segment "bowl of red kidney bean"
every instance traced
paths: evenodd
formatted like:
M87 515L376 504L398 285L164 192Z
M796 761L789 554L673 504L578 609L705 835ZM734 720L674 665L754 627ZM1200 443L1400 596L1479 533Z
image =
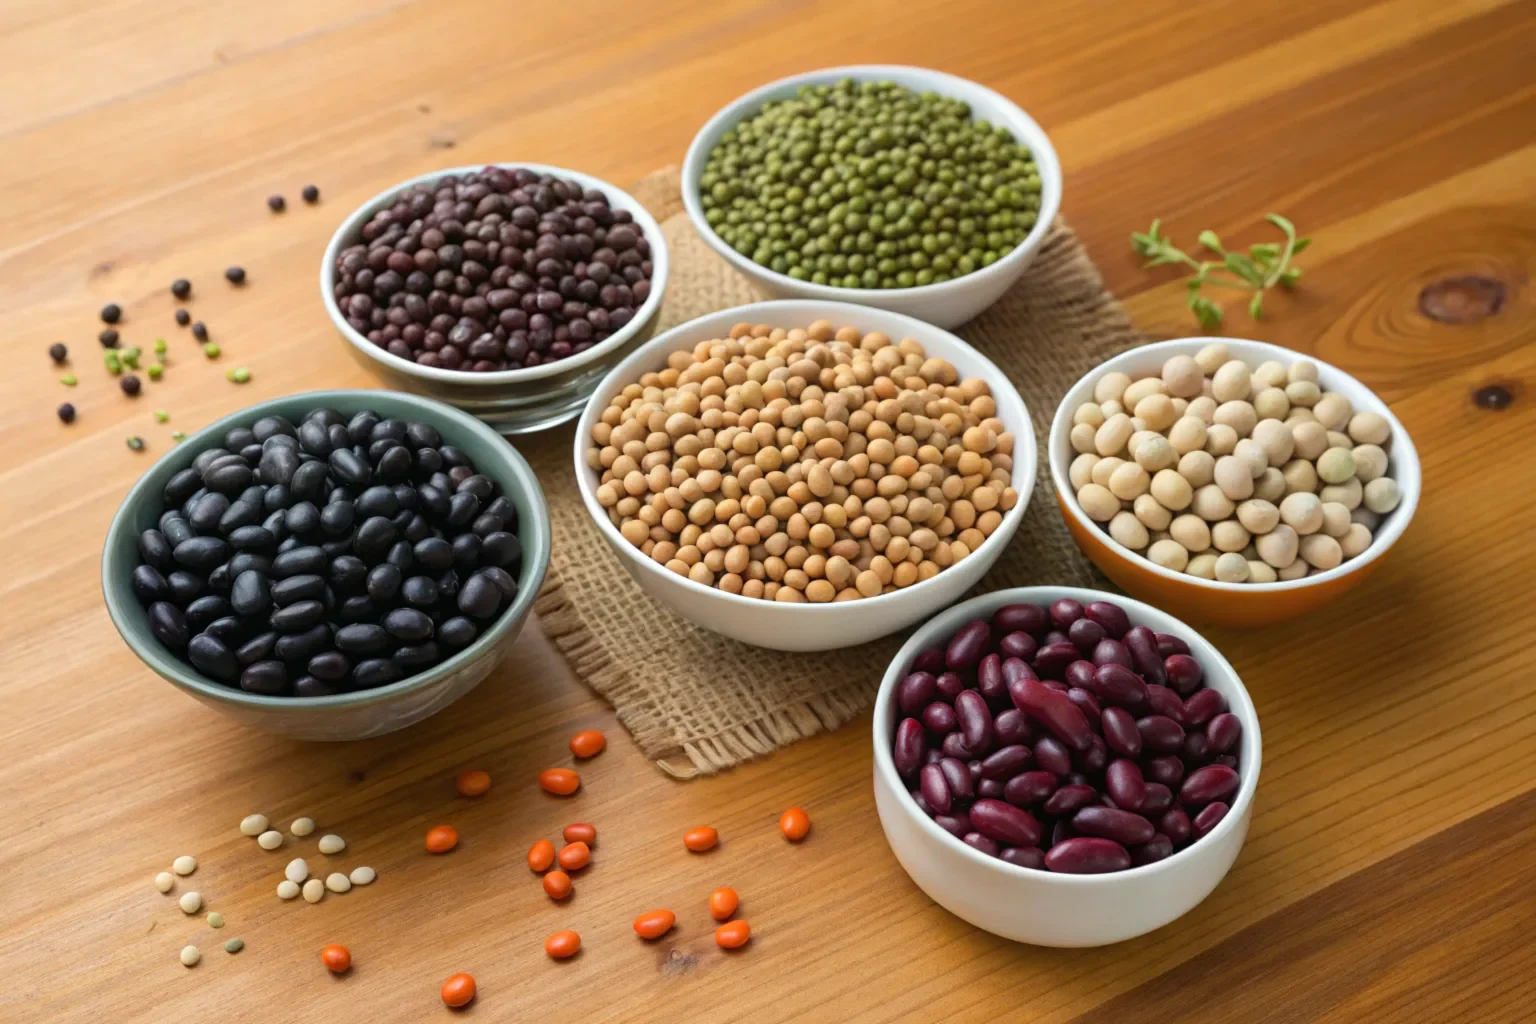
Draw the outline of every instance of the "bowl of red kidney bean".
M548 428L575 416L608 370L654 333L668 277L668 252L659 224L636 199L611 184L571 170L539 164L509 163L434 171L389 188L355 210L338 228L324 254L320 277L322 300L332 320L361 363L397 388L436 398L473 414L509 436Z
M1143 603L1100 591L1035 586L983 595L949 609L922 626L900 650L883 679L874 710L875 791L878 814L892 850L915 883L940 905L978 927L1017 941L1061 947L1101 946L1147 933L1185 914L1209 894L1229 870L1246 836L1261 760L1260 730L1254 706L1232 667L1209 642L1178 620Z

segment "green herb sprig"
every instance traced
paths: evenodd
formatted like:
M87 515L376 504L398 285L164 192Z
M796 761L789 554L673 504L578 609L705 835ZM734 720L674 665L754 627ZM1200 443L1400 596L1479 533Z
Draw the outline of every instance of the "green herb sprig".
M1178 263L1192 268L1196 274L1187 282L1188 304L1204 329L1215 329L1223 320L1222 308L1199 292L1205 284L1253 291L1247 310L1254 319L1261 319L1264 292L1277 285L1290 289L1302 274L1301 268L1291 265L1291 259L1309 245L1310 237L1298 238L1293 223L1278 214L1268 214L1266 220L1280 229L1285 237L1284 243L1254 243L1247 253L1226 250L1215 232L1208 230L1199 233L1198 243L1221 258L1214 260L1198 260L1178 248L1169 237L1160 232L1160 220L1154 220L1147 233L1131 233L1131 243L1135 253L1147 259L1143 269Z

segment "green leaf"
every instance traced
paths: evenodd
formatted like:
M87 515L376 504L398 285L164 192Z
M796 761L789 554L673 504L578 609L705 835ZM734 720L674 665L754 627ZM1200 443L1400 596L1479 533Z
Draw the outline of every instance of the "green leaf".
M1204 283L1202 276L1195 276L1186 281L1186 288L1190 293L1198 292Z
M1248 306L1248 312L1253 319L1257 320L1262 318L1262 302L1264 294L1261 290L1253 294Z
M1203 296L1191 295L1189 303L1190 307L1195 313L1202 327L1208 330L1216 328L1221 324L1223 316L1219 307Z
M1264 276L1246 255L1236 252L1230 252L1225 255L1224 263L1227 268L1250 283L1255 287L1263 287Z
M1203 246L1215 252L1219 253L1223 252L1221 241L1214 231L1208 229L1201 232L1198 237L1198 242Z
M1281 252L1281 248L1278 244L1270 243L1254 243L1250 248L1250 256L1257 263L1271 263L1278 258Z
M1310 237L1303 237L1297 239L1292 248L1292 255L1298 254L1310 245L1311 240Z
M1297 280L1302 274L1301 268L1292 266L1281 274L1279 281L1281 285L1287 288L1292 288Z
M1288 239L1295 239L1295 228L1291 221L1280 215L1271 213L1266 216L1266 220L1278 227L1285 233Z

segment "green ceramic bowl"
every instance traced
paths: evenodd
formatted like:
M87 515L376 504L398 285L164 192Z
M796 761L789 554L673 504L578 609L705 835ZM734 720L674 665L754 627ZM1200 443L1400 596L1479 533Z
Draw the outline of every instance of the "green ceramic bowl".
M367 738L404 728L444 708L471 690L498 665L523 625L548 568L551 541L548 511L536 475L515 449L479 419L431 399L390 391L352 390L301 393L256 404L220 420L188 437L147 471L128 493L109 527L102 558L102 587L111 618L128 645L151 669L183 691L252 728L307 740L343 740ZM204 449L221 445L226 431L275 413L298 423L306 412L326 405L348 415L367 408L384 415L427 422L438 429L446 441L468 453L479 472L495 481L518 510L518 535L524 551L514 603L473 644L425 672L376 689L316 698L271 697L253 694L208 679L160 644L149 629L145 610L131 590L130 576L139 561L138 533L156 524L164 507L162 495L166 482Z

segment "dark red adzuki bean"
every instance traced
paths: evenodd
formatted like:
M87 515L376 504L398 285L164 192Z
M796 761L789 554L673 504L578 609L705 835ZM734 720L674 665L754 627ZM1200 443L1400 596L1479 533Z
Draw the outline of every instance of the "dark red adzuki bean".
M1112 639L1105 639L1096 645L1091 658L1095 665L1118 664L1128 668L1133 668L1133 660L1128 649L1120 641Z
M1186 777L1179 790L1179 798L1182 803L1197 805L1225 799L1237 791L1240 781L1238 774L1234 769L1221 765L1207 765L1193 771Z
M1152 712L1170 718L1181 725L1185 725L1184 703L1174 691L1165 686L1150 683L1145 688L1146 697Z
M1158 831L1169 837L1175 845L1181 845L1189 840L1192 833L1192 824L1186 811L1180 807L1172 807L1158 819Z
M1056 846L1069 839L1076 838L1077 834L1072 827L1068 816L1056 820L1051 829L1050 843L1046 844L1047 849Z
M1165 659L1163 667L1169 685L1181 695L1187 696L1195 691L1203 682L1203 670L1194 658L1186 654L1174 654Z
M1091 805L1098 797L1098 793L1093 786L1083 783L1076 783L1063 786L1055 791L1045 802L1042 809L1049 815L1069 817L1082 808Z
M1151 757L1145 762L1144 773L1148 779L1158 782L1171 788L1179 785L1184 777L1186 770L1181 758L1171 755Z
M1070 663L1063 674L1069 687L1074 687L1090 690L1094 688L1097 668L1093 663L1085 660L1078 660Z
M1029 748L1020 743L999 748L980 762L980 771L982 778L1002 781L1019 774L1032 759L1032 754Z
M1088 748L1074 754L1074 760L1078 768L1086 774L1095 776L1104 771L1109 761L1109 754L1106 743L1099 734L1091 734Z
M1124 708L1135 713L1147 709L1148 705L1145 686L1140 676L1130 669L1114 663L1097 666L1093 684L1094 690L1105 704Z
M1241 724L1237 717L1230 713L1223 713L1216 716L1206 725L1205 734L1208 742L1207 747L1210 754L1215 755L1225 754L1234 747L1241 735Z
M1031 807L1048 799L1058 788L1058 778L1053 772L1042 770L1024 772L1011 778L1005 783L1003 797L1006 802L1021 807Z
M1109 637L1118 640L1132 627L1129 618L1120 606L1107 602L1092 602L1084 607L1085 616L1103 629Z
M1056 628L1064 630L1084 615L1084 607L1080 602L1069 598L1061 598L1051 604L1049 608L1050 621Z
M1049 628L1049 616L1045 609L1029 604L1015 604L1002 607L995 612L992 621L993 627L1005 633L1023 632L1037 638Z
M1086 689L1077 686L1073 686L1067 690L1067 697L1080 708L1092 728L1101 729L1102 708L1093 693Z
M1048 646L1052 644L1070 644L1071 641L1066 632L1060 629L1052 629L1045 634L1041 641L1041 646Z
M903 714L909 717L918 715L929 703L933 702L937 693L935 677L928 672L919 671L911 673L903 680L898 689L898 704Z
M1137 720L1137 727L1143 741L1143 749L1154 753L1175 754L1180 751L1185 738L1184 730L1173 719L1160 715L1148 715Z
M976 783L976 795L983 798L1002 799L1005 794L1005 785L1001 780L983 778Z
M965 687L965 680L955 672L943 672L934 679L938 695L937 699L952 702Z
M1226 803L1218 801L1207 805L1192 821L1192 836L1196 839L1202 838L1218 825L1228 813L1230 807Z
M959 719L954 708L940 701L934 701L926 706L921 713L922 724L930 731L937 734L946 734L955 729Z
M995 715L994 724L994 737L997 743L1006 746L1016 744L1028 744L1033 737L1026 715L1016 708L1011 707Z
M972 830L968 814L962 812L950 815L939 814L934 817L935 823L958 838L961 838Z
M1002 672L1005 686L1010 688L1010 695L1013 684L1024 679L1037 679L1037 675L1027 662L1020 658L1014 657L1009 657L1002 662Z
M946 756L969 759L972 755L972 751L965 745L963 737L959 732L951 732L944 737L940 748Z
M987 623L982 621L973 621L960 629L951 639L945 650L945 661L947 668L953 671L962 671L974 669L981 660L991 636L991 630Z
M1027 660L1033 658L1038 650L1039 645L1031 635L1022 631L1017 631L1004 636L998 645L999 653L1006 658L1014 658Z
M936 674L944 668L944 656L943 651L936 649L930 649L919 653L914 661L911 671L918 672L926 672L930 674Z
M1033 664L1035 670L1042 678L1059 680L1064 678L1067 666L1081 658L1081 653L1075 645L1069 642L1047 643L1036 653Z
M1033 752L1036 763L1041 769L1052 772L1058 776L1064 776L1070 773L1072 769L1070 750L1053 736L1037 737Z
M1134 809L1146 816L1157 816L1167 811L1173 804L1173 795L1171 790L1168 786L1155 782L1145 782L1144 795L1139 807Z
M1154 835L1152 839L1131 851L1133 865L1140 866L1153 863L1165 859L1173 853L1173 842L1168 836L1160 833Z
M1104 627L1090 618L1085 617L1073 622L1067 631L1069 641L1078 647L1081 652L1088 653L1101 641L1107 638L1108 634Z
M1154 634L1159 655L1166 658L1175 654L1190 654L1190 649L1187 643L1180 638L1164 633L1156 633Z
M1039 822L1028 812L1003 801L991 799L980 799L973 804L969 812L971 823L976 830L1000 843L1013 846L1034 846L1039 843L1043 831Z
M1053 845L1045 854L1044 863L1048 870L1061 873L1088 874L1106 873L1124 870L1132 865L1130 854L1122 845L1109 839L1093 837L1080 837L1066 839Z
M986 655L977 666L977 689L993 708L1002 709L1010 706L1009 699L1002 670L1002 657L995 652Z
M1197 727L1205 724L1212 718L1226 710L1226 701L1218 691L1207 688L1198 690L1184 702L1183 723L1189 727Z

